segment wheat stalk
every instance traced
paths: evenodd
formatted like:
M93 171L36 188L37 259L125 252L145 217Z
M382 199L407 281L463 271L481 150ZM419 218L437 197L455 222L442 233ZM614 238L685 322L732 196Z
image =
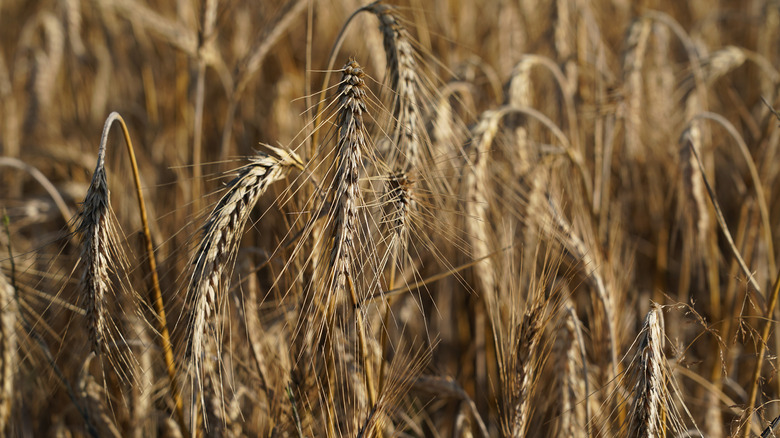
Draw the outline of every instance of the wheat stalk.
M384 4L375 3L368 7L369 11L375 14L379 20L390 78L390 88L395 93L391 107L395 127L389 131L393 133L393 142L396 146L390 161L391 165L402 170L416 169L419 164L421 153L421 136L425 136L424 125L420 112L421 81L414 48L407 30L393 13L394 9Z

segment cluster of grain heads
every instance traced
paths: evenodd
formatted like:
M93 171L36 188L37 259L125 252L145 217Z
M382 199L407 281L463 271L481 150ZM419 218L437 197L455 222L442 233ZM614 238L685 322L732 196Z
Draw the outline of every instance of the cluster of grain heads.
M694 436L695 419L706 420L707 437L754 433L776 415L780 380L772 378L780 337L772 335L778 290L768 286L775 274L779 129L759 97L776 104L780 6L776 0L756 0L725 9L705 0L653 2L654 11L632 8L629 1L438 1L433 15L422 0L384 0L353 7L312 0L176 2L174 6L139 0L101 0L90 10L82 0L37 3L10 0L0 6L5 26L0 26L0 165L47 175L49 198L27 175L1 174L0 210L9 210L16 273L0 255L0 435L119 436L504 436L531 437ZM81 139L103 122L107 105L118 105L143 132L145 189L156 212L154 246L141 202L142 224L125 216L128 195L103 141L97 167ZM299 152L270 148L236 166L226 186L199 200L231 154L246 154L259 140L287 145ZM84 200L68 234L50 198L62 212ZM168 338L161 290L173 321L179 321L175 346ZM698 326L676 301L704 314ZM146 255L135 249L135 233L142 229ZM173 365L173 349L181 354L182 366ZM339 68L346 54L359 58ZM681 392L673 377L686 377Z

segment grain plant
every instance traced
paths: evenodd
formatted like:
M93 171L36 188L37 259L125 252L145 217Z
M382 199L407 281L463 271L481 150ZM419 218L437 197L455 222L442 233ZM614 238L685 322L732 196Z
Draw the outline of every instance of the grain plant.
M780 433L779 239L780 194L780 4L777 0L595 1L421 0L179 0L171 3L142 0L7 0L0 3L0 437L444 437L770 437Z

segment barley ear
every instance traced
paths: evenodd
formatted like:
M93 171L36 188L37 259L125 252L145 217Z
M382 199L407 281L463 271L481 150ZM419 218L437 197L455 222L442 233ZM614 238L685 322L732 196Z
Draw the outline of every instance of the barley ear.
M531 411L530 396L535 385L537 352L543 331L544 307L536 302L525 314L521 323L518 328L518 333L513 355L513 378L511 386L512 407L510 424L511 428L511 437L520 438L525 436L528 428Z
M79 285L83 296L90 342L92 351L98 354L104 353L107 334L106 309L106 296L113 285L109 276L112 269L110 265L112 245L115 239L111 231L111 225L109 217L109 192L104 167L103 155L101 155L81 209L79 213L77 230L81 237L81 259L83 267Z
M337 123L339 128L335 174L333 184L334 191L332 219L332 243L329 266L331 274L328 288L329 300L346 292L355 313L365 384L371 405L375 405L376 397L374 382L373 367L368 354L363 311L354 280L358 238L358 205L361 201L359 178L362 150L366 150L368 142L368 135L365 131L363 117L367 112L366 102L367 92L364 78L365 74L361 66L354 60L349 60L342 69L342 78L339 88L339 111Z
M665 357L663 351L665 341L664 322L663 315L660 308L654 305L647 315L641 332L637 351L631 368L634 375L634 385L633 390L635 397L631 407L629 416L628 437L657 437L665 435L666 402L668 398L667 381L665 370Z

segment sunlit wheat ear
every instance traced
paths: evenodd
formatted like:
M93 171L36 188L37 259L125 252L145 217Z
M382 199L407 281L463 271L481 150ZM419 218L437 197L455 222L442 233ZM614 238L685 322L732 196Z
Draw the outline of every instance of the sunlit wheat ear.
M562 315L554 347L556 377L558 381L560 396L559 434L569 437L587 437L586 429L587 417L585 405L582 401L587 393L587 385L582 371L583 357L578 337L579 323L573 308L569 303L567 307L567 312Z
M615 375L618 371L617 346L619 342L619 336L617 325L615 298L608 286L599 268L602 264L600 254L595 251L590 250L583 240L575 231L564 216L555 202L552 198L547 198L547 206L552 222L559 228L554 232L559 234L560 241L582 266L588 280L596 292L603 306L604 315L603 322L606 326L606 333L613 368L609 371Z
M392 106L392 113L394 125L390 131L397 148L393 148L394 156L390 156L390 164L397 168L407 171L418 167L421 158L425 135L425 126L421 116L421 94L423 88L421 74L415 57L416 53L408 32L395 15L392 7L381 4L373 4L368 8L379 18L390 79L390 87L394 94Z
M303 164L299 156L292 151L275 148L271 148L278 156L261 153L256 157L250 159L250 164L238 169L238 176L228 184L227 193L221 198L203 226L203 233L194 262L195 267L190 281L187 300L190 305L190 318L187 328L187 352L192 358L198 372L205 341L206 328L209 324L213 324L218 305L223 302L240 241L253 209L258 200L272 183L284 178L292 167L303 169Z
M664 363L665 359L663 351L665 339L663 316L660 307L654 306L647 315L640 336L637 352L631 367L635 381L633 389L634 397L629 420L628 437L658 437L664 435L664 424L666 416L665 406L668 394Z
M534 385L537 351L543 331L542 323L544 316L544 307L536 302L525 314L521 323L518 328L517 338L513 353L513 364L511 386L511 397L512 401L510 427L512 438L518 438L525 437L531 412L530 397Z
M16 367L17 349L17 340L15 327L17 318L16 301L13 287L0 271L0 434L4 433L8 424L13 404L14 390L14 371Z
M77 230L81 238L81 255L82 271L79 286L83 297L91 348L97 355L105 351L106 343L109 336L107 319L106 296L111 290L112 255L116 250L115 237L110 218L109 191L104 166L103 156L101 155L85 198L77 218Z
M423 127L419 118L416 88L418 87L417 69L413 46L410 42L408 33L404 26L400 24L392 12L392 8L385 5L375 4L371 10L379 19L390 77L390 87L396 94L393 99L392 110L395 126L392 130L398 156L396 166L403 169L416 167L419 156L419 139L416 130Z
M148 323L134 311L125 316L128 332L128 343L133 346L133 355L138 359L134 365L136 369L134 373L138 377L132 386L127 399L132 425L131 436L136 437L151 436L156 428L153 421L154 409L153 399L155 388L156 378L153 367L154 357L153 341L150 337L152 330Z
M507 93L507 98L508 104L518 107L523 106L532 106L532 88L530 75L533 64L531 57L526 57L516 65L513 71L512 77L509 82ZM519 118L515 117L513 121L515 125L515 137L517 157L515 161L515 168L518 175L522 175L528 172L536 160L536 154L530 145L528 129L525 125L517 122Z

